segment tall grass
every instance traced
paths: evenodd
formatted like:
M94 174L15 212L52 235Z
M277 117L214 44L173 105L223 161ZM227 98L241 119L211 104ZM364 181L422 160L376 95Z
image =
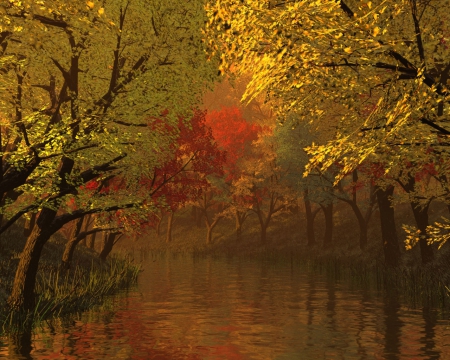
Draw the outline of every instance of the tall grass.
M18 332L37 326L44 320L49 318L82 311L101 303L107 295L111 295L121 289L128 288L136 283L140 268L129 260L113 258L105 264L99 266L93 262L89 270L79 266L70 271L60 269L50 270L39 274L36 285L36 304L34 310L28 313L7 311L0 312L1 334Z

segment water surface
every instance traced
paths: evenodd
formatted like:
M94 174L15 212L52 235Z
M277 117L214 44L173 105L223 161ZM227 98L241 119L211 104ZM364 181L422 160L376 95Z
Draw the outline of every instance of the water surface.
M84 313L74 319L54 322L28 339L0 339L0 358L47 359L263 359L450 359L450 321L436 309L410 309L401 303L398 295L351 288L347 285L320 275L307 273L299 267L290 264L243 260L194 259L190 257L171 257L147 259L137 289L114 300L114 306Z

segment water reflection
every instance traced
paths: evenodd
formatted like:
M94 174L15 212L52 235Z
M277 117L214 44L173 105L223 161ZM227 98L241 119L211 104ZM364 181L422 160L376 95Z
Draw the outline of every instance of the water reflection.
M410 310L402 306L399 294L383 295L366 290L351 290L343 284L322 276L306 274L290 262L280 265L249 261L179 258L150 259L140 279L139 290L115 300L114 307L100 311L90 311L70 320L55 321L36 334L27 333L20 338L0 339L0 358L26 359L236 359L450 359L450 325L435 309Z

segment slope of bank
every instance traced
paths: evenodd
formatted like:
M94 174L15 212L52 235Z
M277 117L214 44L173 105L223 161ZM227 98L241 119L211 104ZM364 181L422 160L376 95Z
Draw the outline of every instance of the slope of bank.
M77 311L85 310L94 305L100 303L105 296L133 285L136 281L140 268L127 259L116 256L104 262L100 261L97 253L83 246L78 246L75 251L72 265L70 270L63 270L60 265L66 241L63 235L57 233L47 242L43 249L37 276L36 292L37 298L36 316L41 319L51 316ZM0 238L0 323L5 324L8 316L7 307L7 299L11 291L17 266L19 262L21 252L27 239L23 236L23 229L20 223L6 231Z

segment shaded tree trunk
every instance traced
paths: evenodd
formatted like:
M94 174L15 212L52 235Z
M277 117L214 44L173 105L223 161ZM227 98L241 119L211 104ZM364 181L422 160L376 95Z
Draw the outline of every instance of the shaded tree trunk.
M112 232L110 233L105 233L104 238L104 245L99 255L99 257L102 261L106 261L107 256L109 255L113 248L113 247L121 237L121 233L119 232Z
M375 200L374 199L373 187L371 185L371 191L370 202L369 207L367 212L364 216L358 204L357 199L357 191L358 173L355 169L352 174L352 182L353 182L351 199L345 196L345 192L342 188L341 183L339 183L338 187L343 196L335 196L339 199L343 201L349 205L352 209L354 213L358 223L359 233L359 246L362 251L367 247L368 239L368 223L370 219Z
M323 244L323 248L328 248L332 247L333 243L333 225L334 227L333 218L333 203L329 203L331 204L324 205L320 205L324 213L325 221L325 230Z
M85 217L84 215L83 232L84 233L86 234L91 224L91 219L92 215L86 215ZM80 242L83 246L87 246L87 236L84 236L81 240Z
M212 242L212 232L215 227L218 223L223 217L224 216L216 216L214 220L211 222L208 217L209 216L205 216L205 223L207 228L206 243L208 245L210 245Z
M95 243L97 232L95 232L91 234L87 237L87 247L93 250L95 249Z
M390 198L392 197L395 187L390 185L386 190L380 187L376 187L375 192L377 199L380 216L380 221L382 237L382 242L386 266L395 267L399 265L401 255L400 250L395 221L394 210Z
M172 241L172 227L173 223L174 213L175 212L171 211L169 213L167 229L166 239L166 243L168 243Z
M37 272L42 249L43 247L55 230L51 225L57 214L56 210L48 208L43 208L40 213L32 232L28 238L24 248L21 254L15 277L11 294L8 299L8 303L11 308L17 310L21 309L27 311L33 310L35 302L35 294L34 292ZM60 164L58 171L61 181L60 188L66 187L66 175L72 171L74 163L72 159L63 157Z
M83 218L80 218L75 220L71 233L69 240L66 244L64 252L62 258L61 268L66 269L66 270L70 268L71 263L73 256L73 255L75 248L80 241L79 234L80 234L83 222Z
M161 215L159 219L158 220L156 227L156 233L158 237L160 236L161 232L161 224L163 219L163 215L161 212Z
M37 216L37 213L32 213L30 217L30 219L26 219L23 232L24 236L28 238L30 236L35 224Z
M419 245L421 254L422 264L425 264L432 261L434 257L432 246L428 245L428 241L429 237L426 230L429 224L428 215L428 209L430 204L429 200L424 206L415 200L411 200L410 203L413 213L417 227L420 232L421 236L419 241ZM406 183L398 182L408 194L414 193L415 181L414 176L409 175Z
M56 215L56 211L48 208L44 208L37 219L36 224L31 234L28 238L24 248L21 254L13 285L12 292L8 300L10 307L15 310L23 310L28 311L32 310L35 304L35 296L34 292L37 272L42 249L45 244L53 233L50 226Z
M308 196L308 189L306 189L303 194L304 204L305 204L306 220L306 230L307 246L310 247L314 246L316 244L314 228L314 222L315 214L313 214L311 203Z
M248 216L248 214L246 211L242 211L236 210L235 213L235 223L236 239L239 240L241 239L242 231L242 226L244 222Z

